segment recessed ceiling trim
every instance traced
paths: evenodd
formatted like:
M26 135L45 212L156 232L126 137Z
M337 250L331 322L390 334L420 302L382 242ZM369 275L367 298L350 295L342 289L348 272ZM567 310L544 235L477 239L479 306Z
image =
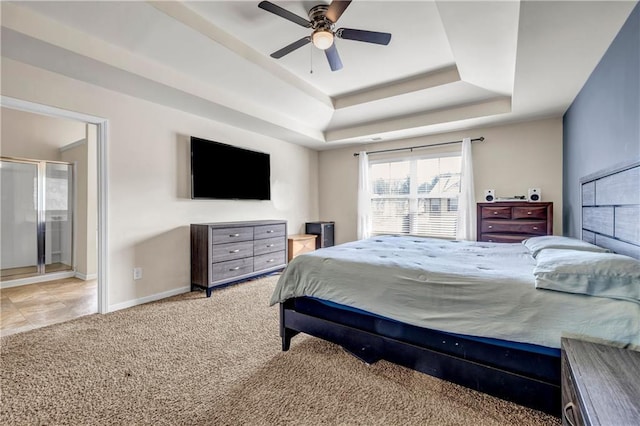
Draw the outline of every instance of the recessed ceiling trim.
M2 2L2 55L13 59L96 85L161 104L187 111L219 121L224 120L238 128L253 123L251 128L271 136L304 144L324 141L321 130L311 128L303 122L296 120L223 89L210 85L205 85L174 70L69 27L65 26L22 7Z
M378 86L357 91L334 97L333 101L335 110L362 104L405 94L460 81L460 76L457 67L453 66L405 79Z
M374 135L388 141L539 117L561 116L581 88L638 1L486 1L478 2L438 0L407 2L353 2L341 23L347 27L380 29L393 32L393 42L381 52L378 46L345 42L338 46L350 65L337 76L326 67L307 69L324 54L312 48L276 62L265 53L296 38L288 28L256 7L257 1L99 2L2 1L2 68L15 67L19 74L8 78L20 79L17 61L35 67L281 140L324 150L352 143L369 143ZM292 12L304 17L311 2L289 2ZM3 82L3 89L11 91L11 82ZM445 72L455 64L456 75Z
M283 81L328 106L334 107L330 97L290 72L283 68L270 58L234 37L209 21L187 6L179 2L166 2L148 1L147 3L168 16L180 22L232 51L241 57L257 65Z
M322 132L302 126L290 119L282 119L280 124L243 113L207 99L143 77L44 42L7 28L2 27L2 43L3 67L12 59L19 62L30 65L81 81L121 93L218 121L234 127L242 128L283 140L293 141L302 145L312 145L325 140Z
M500 97L489 100L471 104L433 111L366 124L364 125L329 131L325 132L325 138L327 142L343 141L347 139L370 137L376 136L383 137L387 133L398 131L425 127L437 124L453 122L473 118L489 116L511 112L511 97Z
M462 79L467 82L505 96L513 95L514 78L518 40L520 1L462 1L436 0L436 5L454 58Z

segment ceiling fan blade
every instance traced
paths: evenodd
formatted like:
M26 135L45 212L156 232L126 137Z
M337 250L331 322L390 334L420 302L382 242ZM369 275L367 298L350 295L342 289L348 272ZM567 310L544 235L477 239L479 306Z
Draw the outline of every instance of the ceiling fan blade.
M336 47L335 41L329 48L325 50L325 54L330 66L331 70L335 71L339 70L343 68L343 64L342 63Z
M311 38L307 36L294 42L275 52L270 55L272 58L278 59L295 50L309 43Z
M268 1L261 1L258 6L258 7L295 23L306 28L311 28L311 22L306 19L299 16L287 10Z
M388 45L391 38L391 34L387 33L378 32L363 30L344 28L339 28L335 33L336 36L343 39L353 40L384 45Z
M351 0L347 1L333 0L329 6L325 16L334 23L338 22L337 21L349 5L351 2Z

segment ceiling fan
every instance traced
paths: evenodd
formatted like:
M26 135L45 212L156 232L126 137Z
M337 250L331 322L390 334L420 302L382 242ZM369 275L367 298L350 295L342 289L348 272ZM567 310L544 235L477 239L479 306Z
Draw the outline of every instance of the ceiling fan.
M333 29L337 21L352 1L341 1L333 0L329 5L323 4L316 5L309 10L309 20L306 19L268 1L260 1L258 7L304 27L312 29L311 35L302 38L271 54L273 58L278 59L311 42L315 46L324 51L332 71L340 70L343 66L335 44L335 37L343 39L386 45L390 42L391 34L379 32L346 28Z

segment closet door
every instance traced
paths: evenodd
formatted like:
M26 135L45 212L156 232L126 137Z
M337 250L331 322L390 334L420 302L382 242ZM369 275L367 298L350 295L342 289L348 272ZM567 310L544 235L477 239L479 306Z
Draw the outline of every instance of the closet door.
M1 199L0 210L0 269L2 280L16 279L38 273L38 193L38 164L34 163L2 160L0 166L0 193Z

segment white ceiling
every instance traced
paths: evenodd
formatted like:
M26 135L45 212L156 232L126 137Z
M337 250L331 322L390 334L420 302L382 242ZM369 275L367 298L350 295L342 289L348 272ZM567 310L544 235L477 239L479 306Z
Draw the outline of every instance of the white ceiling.
M276 61L269 54L309 34L309 30L259 8L257 1L144 2L140 1L68 2L2 2L2 55L95 84L319 150L382 139L390 140L563 114L578 93L630 13L637 1L358 1L352 1L335 26L392 33L388 47L336 38L336 45L345 68L331 73L323 53L309 44ZM272 2L304 18L310 8L323 0Z

